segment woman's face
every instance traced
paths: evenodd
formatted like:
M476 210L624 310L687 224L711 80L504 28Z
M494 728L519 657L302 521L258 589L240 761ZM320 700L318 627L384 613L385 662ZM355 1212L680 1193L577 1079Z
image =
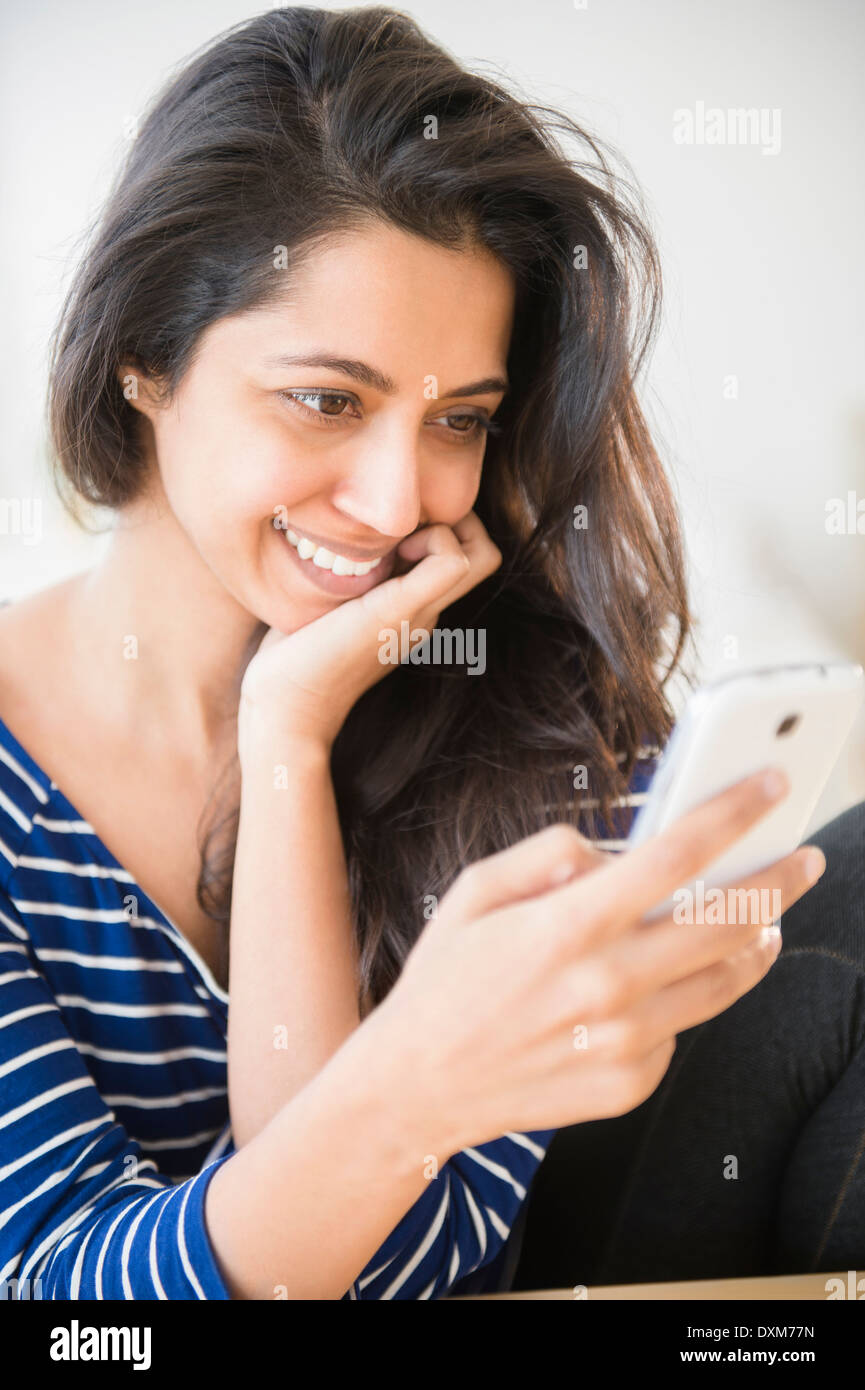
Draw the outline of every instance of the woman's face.
M485 446L484 420L492 416L504 394L514 302L513 278L503 265L483 250L451 252L381 222L331 240L305 262L289 294L268 308L232 316L213 325L201 338L198 354L171 405L162 409L140 386L137 404L151 422L158 478L174 517L206 566L246 609L271 626L290 632L388 577L398 542L426 523L456 523L472 508L478 491ZM366 574L351 573L354 564L386 557Z

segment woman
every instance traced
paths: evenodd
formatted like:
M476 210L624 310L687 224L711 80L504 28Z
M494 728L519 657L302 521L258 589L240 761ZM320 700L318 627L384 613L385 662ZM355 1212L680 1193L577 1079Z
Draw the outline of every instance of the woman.
M751 921L725 928L640 925L643 913L745 831L785 790L755 777L727 791L639 852L615 857L616 805L627 810L672 722L665 684L682 657L689 624L675 507L635 397L634 379L655 322L658 270L651 240L600 156L594 184L553 138L581 132L462 69L403 16L379 7L333 12L287 7L223 34L173 80L148 111L71 288L53 348L49 422L65 495L112 509L111 541L99 565L0 612L4 1020L0 1276L59 1298L431 1298L493 1273L555 1130L627 1114L656 1091L683 1031L716 1017L763 979L781 944ZM801 850L741 886L779 887L786 910L820 876L823 856ZM429 661L438 620L461 648Z

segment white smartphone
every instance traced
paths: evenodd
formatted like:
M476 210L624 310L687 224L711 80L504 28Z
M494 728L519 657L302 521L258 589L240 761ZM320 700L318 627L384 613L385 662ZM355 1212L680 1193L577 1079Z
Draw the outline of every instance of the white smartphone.
M638 810L627 843L628 849L637 846L704 801L766 766L782 767L790 782L791 792L725 852L701 870L700 877L705 889L734 883L794 851L800 843L823 788L849 734L865 694L862 666L843 663L782 665L732 674L694 691L669 738L642 807ZM677 900L671 897L647 914L650 919L672 912Z

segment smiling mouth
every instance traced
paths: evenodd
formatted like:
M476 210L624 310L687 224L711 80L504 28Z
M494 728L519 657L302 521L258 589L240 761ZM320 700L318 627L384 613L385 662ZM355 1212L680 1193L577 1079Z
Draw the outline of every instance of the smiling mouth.
M280 544L285 547L290 564L299 570L305 582L311 584L318 590L335 598L349 599L358 597L390 578L399 558L396 545L383 554L363 559L354 559L322 546L295 531L284 522L272 525L275 532L281 535Z
M306 537L300 536L289 528L285 529L286 538L296 551L301 560L309 561L318 568L331 571L334 575L363 577L379 566L385 554L366 561L357 561L321 546L317 545Z

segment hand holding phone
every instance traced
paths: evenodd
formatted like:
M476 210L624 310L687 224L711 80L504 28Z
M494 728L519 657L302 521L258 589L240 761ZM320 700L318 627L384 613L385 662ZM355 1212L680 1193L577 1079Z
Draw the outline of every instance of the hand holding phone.
M763 768L776 767L782 770L791 786L788 795L723 854L705 866L700 880L682 887L697 896L742 879L791 853L800 842L814 809L849 734L865 692L861 666L825 663L781 666L737 673L699 689L690 699L671 736L643 805L635 820L628 841L629 850L644 843L702 802ZM676 893L647 914L651 919L671 913L688 901Z

